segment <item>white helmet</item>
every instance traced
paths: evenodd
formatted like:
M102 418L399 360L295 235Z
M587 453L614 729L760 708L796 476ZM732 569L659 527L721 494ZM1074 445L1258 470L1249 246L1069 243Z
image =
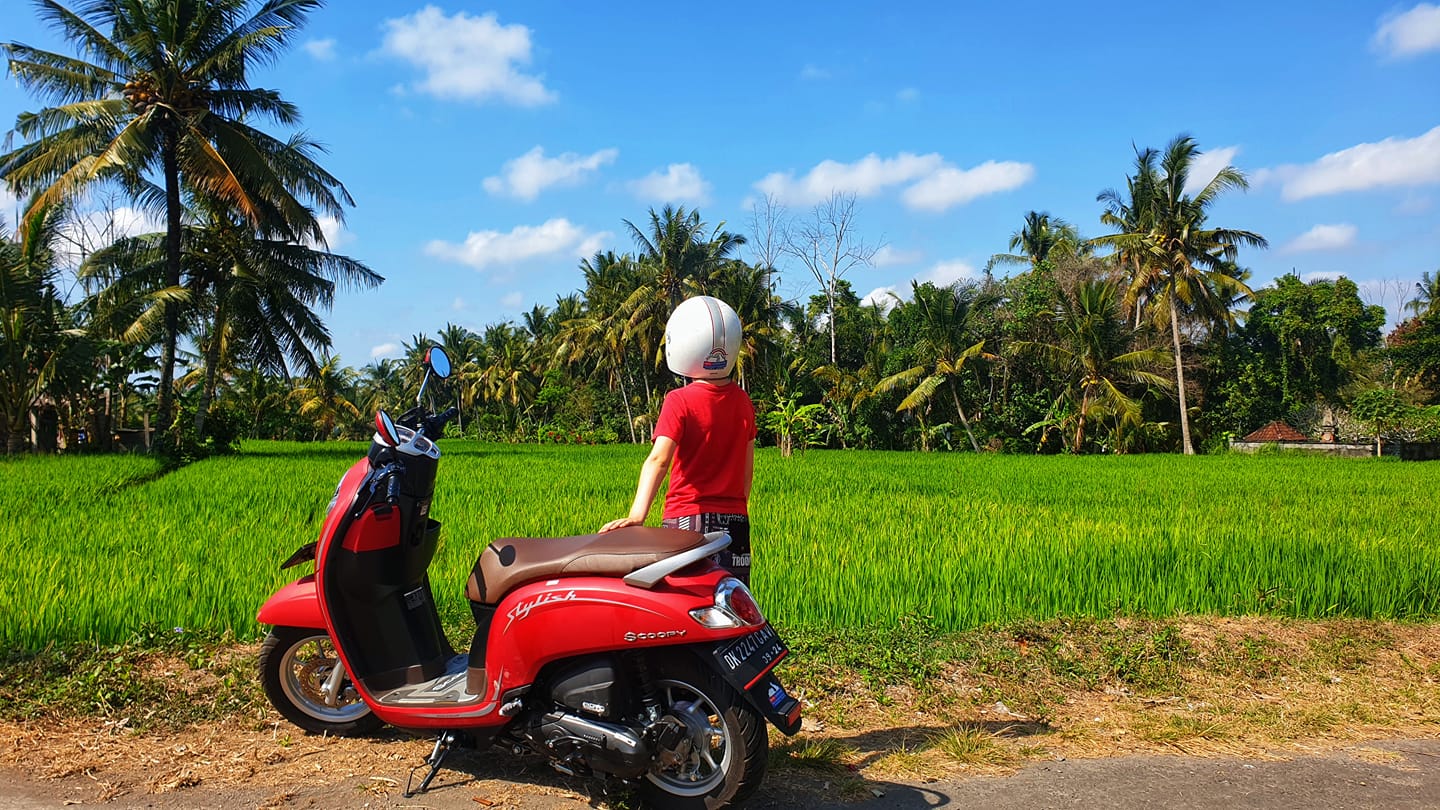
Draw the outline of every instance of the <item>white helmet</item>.
M665 332L665 353L667 365L675 374L694 379L718 379L726 377L734 367L741 344L742 326L737 313L725 302L711 296L696 296L681 302L668 319Z

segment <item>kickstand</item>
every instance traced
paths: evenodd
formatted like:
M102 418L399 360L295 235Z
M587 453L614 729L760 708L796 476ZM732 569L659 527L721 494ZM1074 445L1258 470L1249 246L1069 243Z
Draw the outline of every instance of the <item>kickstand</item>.
M457 740L455 733L447 731L441 733L437 738L434 749L425 762L412 768L407 778L406 789L402 796L407 799L426 791L431 782L440 769L443 762ZM410 786L416 771L428 764L430 769L416 789L412 790Z

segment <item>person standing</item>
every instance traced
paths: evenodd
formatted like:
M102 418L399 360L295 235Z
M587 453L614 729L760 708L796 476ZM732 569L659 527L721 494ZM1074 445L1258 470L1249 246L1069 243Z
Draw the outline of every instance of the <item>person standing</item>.
M690 381L667 394L661 408L650 453L642 466L635 496L628 515L602 525L600 533L643 524L660 485L668 473L670 480L662 514L662 526L704 532L723 530L730 534L733 543L719 555L720 564L749 586L751 558L748 504L753 478L756 421L753 403L732 377L742 338L742 325L736 312L725 302L709 296L696 296L683 301L668 318L665 334L665 358L670 370Z

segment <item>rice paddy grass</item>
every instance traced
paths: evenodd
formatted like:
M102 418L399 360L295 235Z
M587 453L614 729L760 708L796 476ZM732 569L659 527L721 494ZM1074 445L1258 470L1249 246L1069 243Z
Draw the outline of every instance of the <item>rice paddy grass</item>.
M942 630L1060 616L1253 615L1425 619L1440 613L1440 548L1435 520L1440 464L1288 456L1034 457L815 450L786 460L768 448L759 452L751 505L755 591L770 617L782 625L842 628L889 626L918 615ZM207 460L163 475L154 461L138 457L51 457L0 461L0 644L1 649L35 649L56 641L114 642L156 626L228 631L245 640L263 633L253 616L266 597L298 571L277 569L292 550L315 537L336 482L365 444L247 443L241 455ZM431 514L445 525L431 580L443 613L454 622L464 618L463 583L477 555L492 538L586 534L627 510L646 448L488 445L447 440Z

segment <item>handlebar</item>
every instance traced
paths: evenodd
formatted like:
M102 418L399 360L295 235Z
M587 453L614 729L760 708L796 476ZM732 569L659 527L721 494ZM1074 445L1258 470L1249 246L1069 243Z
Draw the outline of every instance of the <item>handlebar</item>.
M438 438L443 435L445 425L459 414L458 408L453 406L440 414L426 415L424 409L418 406L407 411L396 420L397 424L416 430L423 435L430 439Z

